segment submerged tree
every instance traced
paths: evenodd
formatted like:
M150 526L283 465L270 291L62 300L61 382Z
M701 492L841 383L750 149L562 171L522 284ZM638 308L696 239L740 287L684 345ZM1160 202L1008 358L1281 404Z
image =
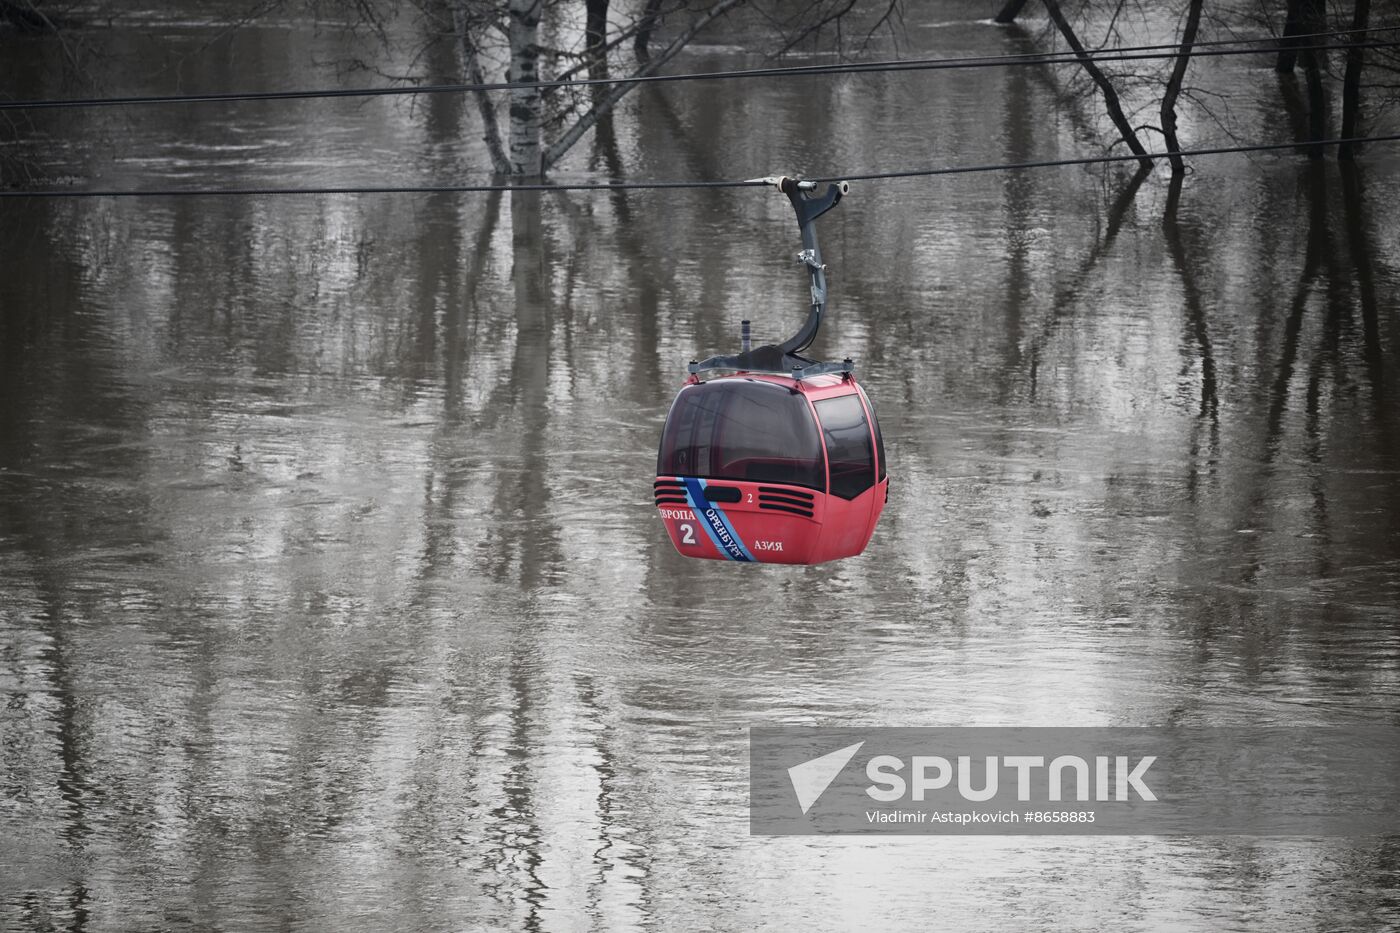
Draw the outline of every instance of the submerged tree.
M1331 13L1325 0L1283 0L1205 4L1199 0L1179 0L1180 33L1168 76L1122 67L1112 72L1095 62L1094 52L1109 49L1108 38L1117 34L1119 21L1131 17L1146 22L1149 11L1160 14L1160 7L1142 0L1040 0L1053 25L1074 52L1085 75L1103 97L1105 112L1130 150L1141 155L1137 134L1145 130L1162 133L1174 174L1184 171L1178 128L1178 111L1183 102L1191 102L1198 112L1232 134L1228 111L1184 83L1201 29L1208 23L1222 34L1257 38L1260 31L1277 37L1277 45L1268 51L1280 76L1285 110L1293 116L1300 145L1312 158L1323 158L1325 147L1317 142L1333 136L1329 126L1329 101L1337 84L1341 84L1341 138L1354 140L1361 135L1364 109L1373 114L1393 100L1400 85L1393 77L1366 81L1367 72L1400 75L1400 57L1375 39L1377 26L1371 22L1371 0L1352 0L1349 19L1340 1ZM1005 0L995 18L998 23L1014 23L1029 6L1028 0ZM1088 48L1080 38L1088 24L1105 25L1103 45ZM1138 114L1155 103L1161 125L1134 125ZM1329 46L1345 49L1344 69L1338 71L1326 52ZM1338 158L1353 158L1360 144L1346 141L1339 146ZM1390 9L1385 26L1400 24L1400 10ZM1293 77L1300 65L1303 77L1301 84Z
M496 173L521 178L541 177L639 85L633 80L655 74L712 24L743 5L759 7L758 16L769 24L781 43L773 54L780 54L819 35L826 26L838 25L854 10L853 0L820 0L800 6L796 15L781 17L748 0L676 0L668 8L663 0L647 0L630 20L621 21L609 39L609 0L582 0L585 14L585 45L576 66L549 77L540 72L539 28L546 14L569 10L562 0L508 0L505 24L500 23L501 4L477 0L451 0L458 10L456 20L477 25L457 30L469 81L478 83L484 41L492 36L507 35L508 79L515 87L510 88L508 146L503 146L495 109L480 96L478 110L485 126L485 138ZM631 38L637 62L630 74L582 100L555 93L531 83L571 78L585 68L592 77L605 76L609 51ZM896 18L901 0L888 0L867 37ZM656 31L666 22L675 25L669 41L657 51L651 47ZM558 128L552 139L545 139L545 126Z
M1142 168L1150 167L1151 161L1146 154L1146 150L1123 111L1117 89L1088 53L1074 30L1066 18L1057 0L1043 0L1044 5L1052 20L1103 97L1108 115L1118 130L1123 141L1135 155L1139 156L1139 163Z
M336 62L341 71L362 71L405 84L462 83L479 86L471 95L491 168L496 174L519 179L542 177L640 85L638 80L657 74L703 32L741 7L751 9L744 34L751 50L775 56L803 44L812 45L835 33L834 46L844 48L843 22L858 17L875 22L865 34L867 40L882 27L894 32L902 0L883 0L872 10L857 10L855 0L812 0L794 5L786 0L630 0L619 14L611 0L349 0L259 0L227 20L209 20L222 36L235 29L279 15L303 13L376 40L371 52L357 51ZM70 21L56 12L78 1L0 0L0 39L6 31L46 32L68 48L64 32ZM585 89L557 84L584 76L604 82ZM620 66L620 75L613 81L610 69ZM630 47L625 63L617 53Z
M636 0L618 17L608 0L410 0L423 23L428 44L450 36L456 47L463 81L476 85L505 81L513 85L504 92L476 91L476 108L494 172L516 178L540 178L639 85L636 80L656 74L708 28L740 7L754 8L753 18L773 37L766 51L773 55L816 40L827 26L839 26L855 13L853 0L817 0L797 6L762 0ZM614 53L630 42L635 58L626 75L583 94L550 83L579 77L608 79ZM582 18L582 48L549 48L541 39L542 30L554 35L572 33L572 23ZM896 21L901 0L884 0L866 37ZM394 0L356 0L371 12L365 19L381 25ZM668 26L670 35L658 49L655 39ZM503 73L492 71L493 63L504 65ZM425 59L421 49L408 57Z

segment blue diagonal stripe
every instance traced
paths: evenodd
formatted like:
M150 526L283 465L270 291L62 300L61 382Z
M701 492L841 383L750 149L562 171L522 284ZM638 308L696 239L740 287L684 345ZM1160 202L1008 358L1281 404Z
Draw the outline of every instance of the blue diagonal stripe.
M686 477L684 481L688 500L699 522L718 550L730 560L741 561L753 561L754 559L720 508L709 501L704 491L705 481Z

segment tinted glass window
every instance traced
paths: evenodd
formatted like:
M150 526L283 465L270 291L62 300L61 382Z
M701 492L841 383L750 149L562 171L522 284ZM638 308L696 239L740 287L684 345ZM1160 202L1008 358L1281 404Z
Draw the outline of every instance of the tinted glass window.
M853 394L817 401L815 405L821 422L829 462L831 494L851 500L875 484L875 471L871 433L860 398Z
M759 381L719 380L683 388L673 405L665 427L658 462L658 475L675 475L799 485L821 490L826 489L820 442L806 399L780 386Z
M887 475L887 467L885 450L876 412L867 395L860 389L861 395L870 413L871 425L873 429L878 457L878 480L883 481Z

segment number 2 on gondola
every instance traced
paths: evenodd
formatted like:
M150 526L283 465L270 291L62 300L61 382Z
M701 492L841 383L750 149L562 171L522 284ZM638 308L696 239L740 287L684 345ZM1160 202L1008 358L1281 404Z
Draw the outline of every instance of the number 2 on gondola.
M678 526L682 535L681 540L682 544L693 545L697 543L693 525L689 523L682 523Z

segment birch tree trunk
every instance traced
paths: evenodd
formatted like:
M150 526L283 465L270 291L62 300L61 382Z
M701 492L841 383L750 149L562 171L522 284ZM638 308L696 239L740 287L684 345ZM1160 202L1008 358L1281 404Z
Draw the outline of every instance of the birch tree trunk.
M542 93L538 86L513 87L510 92L510 137L509 152L510 174L522 177L539 177L542 173L541 125ZM509 0L510 79L512 83L532 84L539 81L538 62L540 51L538 44L538 29L542 14L544 0Z

